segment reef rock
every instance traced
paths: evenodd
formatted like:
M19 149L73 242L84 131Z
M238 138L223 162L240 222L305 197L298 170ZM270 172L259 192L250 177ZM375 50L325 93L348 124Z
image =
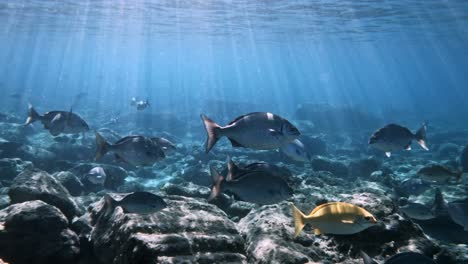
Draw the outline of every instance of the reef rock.
M81 195L84 189L84 187L82 183L78 178L77 176L70 172L66 171L61 171L54 174L53 177L59 181L68 191L72 196L77 196Z
M91 234L91 239L96 255L102 263L140 264L147 263L245 263L243 239L239 234L234 223L227 218L226 214L216 207L201 200L176 196L164 197L168 207L151 215L124 214L121 208L117 207L109 218L103 217L103 201L99 202L91 212L93 221L96 223Z
M30 263L44 264L49 263L75 263L79 254L79 243L78 238L75 233L68 229L68 220L56 207L37 200L12 205L0 211L0 255L5 261L17 264Z
M67 218L71 219L75 216L80 214L79 210L74 201L70 199L70 195L66 188L61 185L58 181L44 171L34 170L26 170L19 174L13 181L8 193L12 203L18 203L35 200L41 200L47 203L55 206L60 209Z
M3 181L8 181L8 182L12 180L22 171L26 169L31 169L33 168L33 164L31 162L27 161L22 161L21 159L17 158L2 158L4 159L0 159L0 182Z
M263 206L252 211L238 223L238 227L239 231L246 240L246 252L249 263L280 263L284 264L291 263L305 263L315 261L324 261L327 254L319 248L313 246L313 240L309 239L302 239L296 242L293 239L294 229L294 225L291 214L291 207L287 202L275 205Z

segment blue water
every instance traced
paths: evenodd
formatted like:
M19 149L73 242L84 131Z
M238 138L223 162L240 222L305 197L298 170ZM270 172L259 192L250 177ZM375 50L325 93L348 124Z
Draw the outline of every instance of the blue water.
M256 103L277 113L292 113L300 103L309 102L355 105L376 113L392 111L398 109L418 114L423 118L442 112L451 117L461 112L466 113L468 70L468 3L463 1L247 1L43 1L4 0L0 4L0 87L5 94L20 93L25 94L20 102L4 95L0 100L2 108L23 114L26 102L50 107L69 108L73 103L73 96L81 91L89 94L84 108L107 109L127 109L129 99L134 96L151 99L153 103L152 111L166 111L180 113L194 111L193 106L205 99L215 99Z

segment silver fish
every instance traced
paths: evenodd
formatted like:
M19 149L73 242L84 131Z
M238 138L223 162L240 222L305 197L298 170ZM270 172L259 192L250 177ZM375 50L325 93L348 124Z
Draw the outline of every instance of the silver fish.
M97 185L102 185L104 184L107 177L105 172L103 168L101 167L95 167L91 169L86 176L86 179L90 182Z
M255 112L240 116L233 120L228 125L223 127L217 124L202 113L201 117L207 132L206 153L208 153L215 144L221 137L226 136L230 141L233 147L243 147L261 150L266 150L277 149L291 142L300 135L300 131L287 120L279 116L266 112Z
M171 154L175 152L176 151L176 147L172 142L167 139L159 137L155 137L151 138L151 140L161 147L166 156Z
M463 199L465 200L459 200L451 202L448 203L447 208L449 214L452 220L464 228L464 231L468 231L468 199Z
M385 261L384 264L436 264L436 262L432 259L422 254L415 252L402 252L404 253L399 253L395 255L394 255ZM365 253L366 252L361 251L361 256L363 260L364 264L375 264L378 262L376 262Z
M165 158L165 154L162 148L155 143L152 139L142 136L128 136L121 139L114 144L109 144L100 134L96 132L96 143L97 147L96 152L96 160L100 158L108 152L112 152L115 153L117 158L135 166L149 166Z
M423 149L428 150L426 143L426 124L424 123L420 129L414 135L408 128L395 124L389 124L373 133L369 141L369 144L378 149L384 151L387 157L390 157L392 152L405 149L406 150L410 150L412 141L416 140L417 142Z
M399 210L401 211L409 217L413 219L420 220L427 220L435 218L434 214L431 212L431 208L419 203L414 203L410 202L404 206L400 207Z
M311 157L310 155L305 148L304 144L298 139L295 139L295 140L288 144L280 148L280 151L288 157L295 161L302 162L309 162L311 161Z
M439 183L440 184L449 183L452 178L455 178L457 182L460 182L463 174L462 170L455 170L446 166L437 164L432 164L427 166L420 169L417 173L418 177L424 180L431 182Z
M114 200L108 193L104 197L105 216L111 214L118 205L123 209L124 213L141 214L150 214L155 213L167 207L166 202L159 196L149 192L135 192L126 196L122 199L118 201Z
M54 136L61 134L75 134L84 132L89 131L89 126L81 117L74 113L70 110L69 112L63 111L52 111L48 112L43 115L38 114L31 104L28 107L28 117L24 125L28 125L36 121L41 121L45 129L49 130L50 133Z
M232 181L240 178L247 174L254 172L263 172L266 174L271 175L271 177L276 177L281 178L287 181L292 178L292 174L288 169L277 166L276 165L264 162L258 162L252 163L244 167L240 167L234 163L228 155L227 160L227 168L226 181Z
M233 194L238 199L244 201L263 205L268 204L274 204L290 198L292 195L292 190L284 179L277 177L273 177L269 174L263 171L253 171L245 174L240 178L234 180L228 181L216 171L215 167L210 167L213 184L212 187L212 191L208 199L209 202L214 199L223 191L227 191Z

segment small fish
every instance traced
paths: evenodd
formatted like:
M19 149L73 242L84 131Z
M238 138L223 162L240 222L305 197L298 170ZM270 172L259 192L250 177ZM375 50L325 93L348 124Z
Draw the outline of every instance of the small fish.
M43 115L39 115L32 105L29 105L28 110L28 117L24 125L28 125L36 121L41 121L45 129L49 130L50 133L54 136L61 134L75 134L84 132L89 131L89 126L81 117L71 111L65 112L67 111L52 111L48 112Z
M436 262L432 259L426 256L419 253L413 252L402 252L404 253L399 253L395 255L394 255L385 261L384 264L436 264ZM365 252L361 251L361 256L363 260L364 264L378 264L373 259L368 256Z
M137 110L139 110L140 111L145 109L150 106L149 100L147 98L145 101L141 100L137 100L137 98L133 97L131 101L131 106L135 106Z
M404 149L407 150L411 150L411 144L413 140L416 140L417 142L423 149L428 150L426 143L426 128L427 126L425 122L420 129L414 135L408 128L395 124L389 124L373 133L369 141L369 144L380 150L384 151L387 157L390 157L392 152Z
M430 182L434 182L440 184L449 183L452 178L455 178L458 183L459 181L460 183L463 172L460 170L454 170L446 166L441 165L437 164L433 164L425 167L421 169L417 172L418 177L422 179Z
M468 231L468 197L467 199L459 200L451 202L448 203L447 208L449 214L452 220L464 228L464 231Z
M149 166L165 158L165 154L162 148L155 143L152 139L142 136L128 136L121 139L113 144L109 144L100 134L96 132L96 143L97 147L96 152L96 160L100 158L108 152L113 152L119 160L126 162L135 166Z
M263 162L258 162L252 163L242 168L236 165L228 155L227 160L227 171L226 180L231 181L242 177L247 174L254 172L263 172L267 174L271 175L271 177L278 177L288 181L292 176L290 171L284 168L269 163Z
M145 192L141 191L132 193L126 196L122 199L118 201L114 200L108 193L104 197L104 207L106 208L105 215L110 215L118 205L123 209L124 213L139 214L150 214L155 213L167 207L166 202L159 196L149 192Z
M261 150L266 150L277 149L291 142L300 135L300 131L287 120L271 113L263 112L256 112L240 116L233 120L227 126L221 127L202 113L201 117L207 132L206 153L208 153L215 144L221 137L226 136L230 141L233 147L243 147Z
M400 207L399 210L401 211L409 217L413 219L420 220L427 220L435 218L434 214L431 212L431 208L428 207L422 204L410 202L404 206Z
M213 183L212 187L212 191L207 201L211 201L214 199L223 191L227 191L233 194L237 199L248 202L264 205L277 203L290 198L292 195L292 190L286 181L279 177L275 177L264 171L251 171L242 175L242 177L228 181L216 171L214 167L210 166L210 169Z
M352 204L341 202L330 202L318 206L307 216L305 215L291 203L295 225L295 231L294 238L297 237L307 223L311 224L313 226L315 235L326 234L334 234L345 235L358 233L368 228L377 224L376 218L370 213L363 208Z
M431 187L432 186L428 183L419 178L410 178L402 181L399 185L395 187L395 191L398 196L404 196L406 197L410 195L420 195Z
M170 141L164 138L158 137L154 137L150 139L161 148L165 154L167 156L175 152L176 150L176 146Z
M101 167L95 167L91 169L86 176L86 179L90 182L97 185L102 185L104 184L107 177L105 172L103 168Z
M288 157L295 161L302 162L310 162L311 158L310 154L306 151L305 147L302 142L298 139L295 139L295 140L288 144L280 148L280 151Z

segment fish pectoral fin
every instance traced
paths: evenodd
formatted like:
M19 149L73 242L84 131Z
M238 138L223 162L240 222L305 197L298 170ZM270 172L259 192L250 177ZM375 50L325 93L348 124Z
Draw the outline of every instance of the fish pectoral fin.
M236 141L230 138L227 138L230 140L232 147L244 147L243 145Z
M411 146L412 145L407 145L405 148L405 150L410 151L412 149Z
M321 229L316 228L314 230L314 235L320 235L324 233L320 230Z
M354 224L354 221L352 220L341 220L342 223L347 224Z
M385 152L385 154L389 159L391 156L391 152Z

